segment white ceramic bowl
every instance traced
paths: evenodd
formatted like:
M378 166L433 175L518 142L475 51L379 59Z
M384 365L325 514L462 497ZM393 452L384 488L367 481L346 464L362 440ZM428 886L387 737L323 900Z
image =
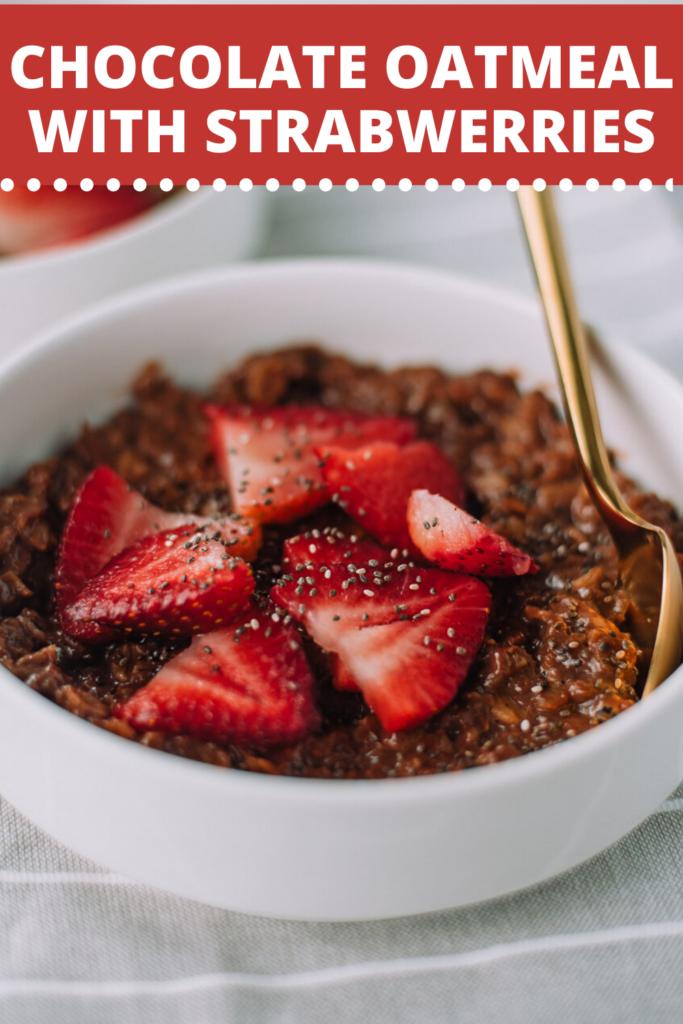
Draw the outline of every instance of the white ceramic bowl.
M568 869L624 835L660 803L683 776L683 669L642 704L566 743L501 764L440 776L370 781L290 779L225 770L138 746L75 718L0 669L0 790L18 809L62 842L114 870L182 895L235 910L292 918L361 919L429 911L497 896ZM0 371L0 473L4 482L75 433L84 417L100 418L124 399L129 381L142 362L158 356L186 383L202 385L247 353L303 339L319 339L333 349L388 365L430 360L452 370L520 367L527 383L553 381L542 322L535 304L443 274L356 261L301 261L211 271L154 285L80 316ZM683 502L683 390L656 367L632 351L620 351L614 366L609 348L598 383L607 439L627 454L626 467L664 494Z
M173 274L244 259L254 254L260 241L267 197L263 188L247 193L234 186L219 193L207 186L193 194L185 190L132 219L74 242L33 253L0 258L0 357L14 350L39 331L90 304L126 289Z

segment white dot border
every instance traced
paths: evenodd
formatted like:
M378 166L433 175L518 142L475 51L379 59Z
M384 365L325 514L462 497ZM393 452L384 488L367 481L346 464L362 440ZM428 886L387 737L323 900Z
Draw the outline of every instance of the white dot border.
M322 178L316 185L298 176L289 185L295 192L303 192L310 187L317 188L323 192L329 192L335 187L344 189L349 192L357 192L361 187L380 192L389 186L406 193L415 188L422 188L430 193L438 192L442 184L437 178L431 177L418 184L406 176L391 186L382 178L376 178L363 187L357 178L349 178L335 186L330 178ZM618 177L610 181L600 181L595 177L590 177L583 183L578 183L565 176L554 187L566 192L575 188L584 188L590 192L596 192L602 187L612 188L615 192L622 192L628 187L648 192L655 188L665 188L670 192L674 192L674 178L668 178L663 184L654 186L652 179L644 178L628 186L623 178ZM211 184L202 186L196 177L189 178L184 184L176 184L169 176L161 179L157 187L166 192L182 187L193 193L202 188L211 188L218 193L235 186L246 193L255 187L251 179L243 178L234 186L229 186L224 178L215 178ZM505 188L511 192L517 192L522 184L517 178L512 177L495 187L489 178L482 178L468 183L461 177L451 180L450 186L453 191L460 192L467 188L476 188L483 193L495 188ZM26 181L25 186L30 192L37 192L44 186L62 192L69 186L65 178L59 178L47 183L33 177ZM0 178L0 191L9 192L22 184L7 176ZM275 193L284 183L272 176L260 187ZM131 184L138 193L154 186L139 176ZM85 177L74 185L84 192L92 191L94 184L93 179ZM110 178L103 185L112 193L123 187L118 179ZM540 176L530 183L536 191L544 191L548 184Z

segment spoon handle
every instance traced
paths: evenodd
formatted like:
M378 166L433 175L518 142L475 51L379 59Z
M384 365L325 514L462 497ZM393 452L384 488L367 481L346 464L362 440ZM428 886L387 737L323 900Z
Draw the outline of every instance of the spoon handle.
M559 380L567 420L574 437L577 456L587 488L604 519L615 530L624 533L624 516L633 519L633 514L625 504L614 479L601 429L591 376L585 332L579 316L550 186L538 193L532 186L520 186L517 197L542 300L559 374Z

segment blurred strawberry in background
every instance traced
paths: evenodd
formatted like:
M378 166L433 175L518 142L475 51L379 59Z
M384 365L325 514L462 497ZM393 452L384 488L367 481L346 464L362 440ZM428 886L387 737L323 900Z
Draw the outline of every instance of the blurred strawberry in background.
M33 192L24 187L15 187L9 192L0 192L0 254L17 254L59 245L91 234L138 215L169 195L158 190L148 188L142 193L130 186L111 192L104 186L96 186L89 192L83 192L79 186L68 186L62 193L49 186Z

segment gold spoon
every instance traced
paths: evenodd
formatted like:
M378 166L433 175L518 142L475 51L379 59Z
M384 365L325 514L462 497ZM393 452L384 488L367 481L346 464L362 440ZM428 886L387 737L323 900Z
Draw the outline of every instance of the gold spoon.
M520 186L517 195L555 356L566 417L572 433L578 462L591 498L610 533L618 553L620 583L630 599L628 628L640 651L639 666L647 675L641 696L646 697L679 666L683 645L683 586L680 569L672 543L664 530L644 520L630 509L617 487L602 435L591 377L585 332L578 313L558 220L549 186L539 193L531 186Z

